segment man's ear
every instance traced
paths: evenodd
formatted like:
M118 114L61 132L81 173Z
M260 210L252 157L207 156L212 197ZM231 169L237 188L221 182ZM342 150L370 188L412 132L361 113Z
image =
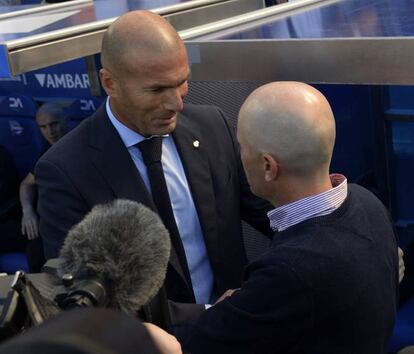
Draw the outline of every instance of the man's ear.
M278 177L280 171L279 170L279 165L276 159L272 155L267 153L263 153L262 157L262 161L265 181L268 182L275 181Z
M102 86L109 97L116 97L118 93L117 86L117 82L112 73L108 70L104 68L100 69L99 74Z

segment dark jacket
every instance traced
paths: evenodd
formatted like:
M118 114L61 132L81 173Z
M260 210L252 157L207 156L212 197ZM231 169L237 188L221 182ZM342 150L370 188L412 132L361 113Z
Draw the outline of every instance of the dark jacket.
M235 139L222 112L217 107L186 105L183 112L178 116L178 123L173 135L174 140L181 159L200 220L209 257L215 278L215 290L219 295L228 289L240 286L243 268L246 262L246 258L241 231L241 218L263 232L269 232L269 225L266 215L269 205L251 193L242 168ZM50 148L37 164L35 172L39 193L38 211L40 216L40 233L43 239L46 258L57 257L66 234L70 227L78 222L94 205L107 202L117 198L124 198L137 201L155 210L153 203L140 175L120 137L110 121L103 105L96 113ZM172 280L167 278L167 291L170 298L180 302L190 302L194 300L192 291L183 274L177 254L173 248L169 264L176 270L176 277ZM195 148L192 143L199 140L199 147Z

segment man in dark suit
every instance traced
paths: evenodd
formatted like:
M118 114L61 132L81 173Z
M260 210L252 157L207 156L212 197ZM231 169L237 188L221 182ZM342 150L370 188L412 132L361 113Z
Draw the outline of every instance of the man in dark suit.
M149 12L137 11L123 15L108 28L102 43L102 67L100 74L102 84L109 97L105 104L92 116L52 147L37 164L35 172L39 190L40 233L43 239L46 258L57 257L68 229L79 221L94 205L118 198L125 198L140 202L155 210L167 207L153 203L164 178L169 192L165 199L175 218L168 227L172 236L173 245L166 283L168 297L176 302L206 304L212 303L226 288L239 287L246 258L241 235L241 218L264 233L271 231L266 216L269 205L251 193L241 165L236 141L222 112L216 107L184 105L183 100L188 91L187 81L190 74L185 46L175 30L162 17ZM141 145L155 140L162 141L162 166L164 177L154 182Z
M335 138L335 121L329 104L321 93L309 85L295 82L278 82L263 86L252 93L241 108L237 134L241 149L241 156L248 180L254 193L270 201L276 208L268 213L274 235L270 249L246 268L244 283L239 290L226 292L228 296L206 311L190 326L182 328L176 333L185 350L194 354L289 354L386 354L387 343L392 331L396 308L398 283L398 261L396 240L387 210L372 193L357 185L349 184L342 174L328 174Z

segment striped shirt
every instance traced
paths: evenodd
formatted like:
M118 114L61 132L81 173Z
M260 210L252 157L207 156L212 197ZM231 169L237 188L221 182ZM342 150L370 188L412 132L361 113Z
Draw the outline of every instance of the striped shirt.
M292 226L309 219L330 214L338 208L339 208L346 198L348 189L346 177L340 174L331 174L330 177L333 188L322 193L301 199L292 203L281 206L270 211L267 214L273 231L282 231Z

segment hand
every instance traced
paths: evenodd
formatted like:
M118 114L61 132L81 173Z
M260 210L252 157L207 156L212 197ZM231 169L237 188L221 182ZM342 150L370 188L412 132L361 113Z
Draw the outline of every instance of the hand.
M21 223L21 231L23 235L26 235L29 240L35 239L39 236L38 229L38 218L37 214L33 211L31 210L27 210L29 211L24 211Z
M403 279L405 271L405 267L403 258L404 254L401 248L398 247L398 251L399 267L399 282L400 284Z
M153 324L149 323L143 323L150 335L154 343L160 352L162 354L183 354L181 348L180 344L176 338L157 326Z
M235 291L239 290L239 288L235 289L229 289L226 291L225 292L214 304L215 305L222 301L226 298L231 296Z

